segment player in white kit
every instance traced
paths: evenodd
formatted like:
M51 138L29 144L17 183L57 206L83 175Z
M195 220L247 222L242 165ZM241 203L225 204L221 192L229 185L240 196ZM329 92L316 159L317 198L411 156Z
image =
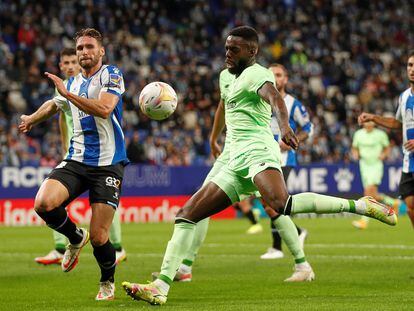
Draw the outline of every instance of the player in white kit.
M128 161L126 154L123 131L121 127L122 117L122 95L124 91L123 75L117 67L110 65L103 65L102 61L105 51L102 45L102 36L96 29L86 28L77 33L75 39L77 56L82 72L68 80L66 86L60 78L47 72L47 77L51 79L60 95L54 98L55 108L68 106L72 112L73 126L73 133L67 156L50 174L40 187L35 200L35 210L49 227L65 235L69 241L62 263L62 271L69 272L76 266L82 247L88 243L90 237L94 255L101 270L100 287L95 300L112 300L114 296L115 250L109 239L109 230L119 201L124 168ZM85 229L77 227L68 216L65 207L74 199L89 189L89 199L92 211L90 226L90 233Z

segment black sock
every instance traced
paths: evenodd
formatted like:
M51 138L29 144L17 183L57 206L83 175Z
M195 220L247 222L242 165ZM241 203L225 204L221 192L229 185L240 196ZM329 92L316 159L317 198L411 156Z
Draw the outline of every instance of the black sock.
M298 234L299 236L302 232L302 229L295 224L295 225L297 229Z
M257 221L254 215L252 210L250 210L247 212L243 214L249 219L252 224L253 225L257 224Z
M100 267L101 271L101 277L100 282L109 281L114 283L114 277L116 264L115 263L116 259L115 254L115 250L113 246L109 240L106 243L100 246L93 246L94 250L93 253Z
M272 218L270 222L271 226L271 230L273 243L272 246L273 248L278 250L282 250L282 241L280 235L277 230L274 224L274 220Z
M49 227L58 232L66 236L69 240L71 244L77 244L81 242L83 238L83 232L78 228L76 226L68 216L66 209L62 206L61 206L47 212L36 212L46 223Z
M56 251L63 255L65 253L66 249L64 248L55 248Z

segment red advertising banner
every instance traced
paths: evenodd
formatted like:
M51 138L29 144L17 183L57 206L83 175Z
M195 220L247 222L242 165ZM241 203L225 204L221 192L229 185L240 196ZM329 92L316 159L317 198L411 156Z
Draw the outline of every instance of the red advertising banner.
M190 196L152 196L150 197L125 197L121 199L119 210L121 214L121 221L125 223L165 222L172 222L177 212L184 204L188 200ZM0 225L13 226L42 225L43 221L38 217L33 208L34 203L34 199L2 199L0 202ZM87 198L79 198L71 203L67 209L72 220L80 224L89 223L92 212ZM216 219L236 218L236 212L232 207L227 209L212 217Z

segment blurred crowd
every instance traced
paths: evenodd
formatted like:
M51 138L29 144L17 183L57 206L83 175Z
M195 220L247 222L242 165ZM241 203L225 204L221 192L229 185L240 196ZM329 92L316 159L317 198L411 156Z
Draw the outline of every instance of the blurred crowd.
M0 5L0 165L24 165L29 164L54 165L60 161L60 140L56 117L35 128L27 135L18 132L19 115L33 112L54 93L52 85L42 74L46 71L58 74L59 50L75 45L72 39L76 31L85 27L94 27L103 32L107 63L116 64L123 71L126 87L124 97L124 126L129 156L132 162L178 166L210 164L208 137L219 98L218 75L224 65L224 39L231 28L244 24L255 27L260 34L260 48L258 62L265 66L276 61L288 67L290 82L287 90L302 101L308 108L315 130L313 138L301 146L298 156L300 163L349 161L350 147L353 133L359 128L356 119L361 111L393 115L396 109L396 97L408 86L406 76L406 53L414 44L414 16L409 1L399 0L360 1L356 0L309 1L305 0L211 0L207 1L117 0L40 1L20 0L1 0ZM179 105L173 116L162 122L149 120L137 108L138 94L146 83L158 80L172 84L179 96ZM389 162L401 161L400 133L389 132L392 148Z

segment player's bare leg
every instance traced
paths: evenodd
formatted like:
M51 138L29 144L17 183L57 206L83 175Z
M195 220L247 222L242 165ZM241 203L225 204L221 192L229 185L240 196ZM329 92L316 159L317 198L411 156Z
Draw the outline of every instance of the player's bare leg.
M36 196L34 208L38 215L45 221L48 226L56 231L65 235L70 241L62 261L62 268L64 272L71 271L76 266L81 248L89 241L89 233L84 229L78 229L68 216L65 207L69 198L69 194L68 190L60 181L53 179L46 179L42 184Z
M114 299L114 293L115 289L114 282L114 276L116 264L116 260L115 249L109 239L109 231L112 223L115 210L111 205L100 203L94 203L92 206L92 214L90 230L91 242L93 249L93 253L97 261L101 271L100 288L95 300L110 300Z

